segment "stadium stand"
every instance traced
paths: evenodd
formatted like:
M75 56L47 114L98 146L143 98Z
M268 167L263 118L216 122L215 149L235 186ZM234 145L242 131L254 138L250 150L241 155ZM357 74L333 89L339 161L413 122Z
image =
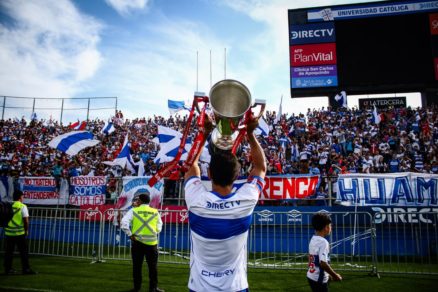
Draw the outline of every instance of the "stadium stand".
M377 125L373 123L371 111L349 110L343 109L335 111L323 108L319 110L308 110L307 114L291 115L284 114L278 123L274 123L276 112L267 112L265 118L271 129L268 137L259 137L268 159L268 174L293 174L310 172L325 175L335 175L340 172L363 173L411 172L438 173L437 147L438 129L437 112L436 108L414 109L391 109L381 112L382 121ZM95 147L85 149L72 159L66 155L47 146L48 142L56 136L72 130L67 126L63 126L54 121L31 121L12 119L0 121L0 162L2 175L23 176L45 176L66 177L80 175L132 175L126 170L115 170L101 162L113 160L116 156L125 136L129 132L132 154L135 161L142 159L145 164L146 175L154 174L162 165L153 163L160 147L152 141L157 135L157 125L162 125L182 132L187 118L178 115L167 118L159 116L131 120L120 118L121 112L114 118L116 130L113 135L106 136L99 133L105 123L99 119L88 121L86 129L103 142ZM247 144L243 143L239 156L242 166L242 176L248 172L249 160Z

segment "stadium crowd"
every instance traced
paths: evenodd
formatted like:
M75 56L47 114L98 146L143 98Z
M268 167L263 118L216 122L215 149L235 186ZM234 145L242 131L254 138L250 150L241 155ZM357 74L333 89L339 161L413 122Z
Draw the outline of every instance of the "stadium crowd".
M266 112L264 117L270 128L269 136L258 136L268 160L268 175L309 173L325 175L336 175L340 173L366 173L411 172L438 173L438 110L434 107L413 109L409 108L389 109L380 112L381 121L377 124L373 122L372 110L322 108L318 110L310 110L305 114L283 114L279 120L275 112ZM113 119L116 131L108 136L100 132L106 122L98 119L87 121L86 129L94 134L101 142L97 146L85 149L73 157L49 147L48 144L54 137L72 130L68 125L61 125L57 121L14 119L0 120L0 165L1 175L22 176L44 176L67 177L82 175L101 175L116 176L131 175L128 170L119 169L103 164L104 161L111 161L117 157L125 136L129 132L130 148L135 161L142 159L145 165L145 175L154 175L162 165L154 162L160 147L154 142L157 132L157 124L182 132L185 126L187 117L176 114L167 118L160 116L130 120L124 118L120 110ZM248 145L244 142L238 154L242 167L242 175L248 174L249 162Z

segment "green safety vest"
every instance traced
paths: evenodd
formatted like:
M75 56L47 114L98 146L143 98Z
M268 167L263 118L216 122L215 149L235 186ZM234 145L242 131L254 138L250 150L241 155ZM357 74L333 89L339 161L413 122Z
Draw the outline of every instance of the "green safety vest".
M158 236L157 224L159 215L158 210L151 207L147 205L141 205L141 206L133 208L133 215L131 231L137 240L147 245L157 245L158 243L157 234Z
M22 216L21 210L25 205L19 201L15 201L12 205L13 210L13 214L14 214L12 218L4 229L6 237L7 236L18 236L23 235L25 234L24 223Z

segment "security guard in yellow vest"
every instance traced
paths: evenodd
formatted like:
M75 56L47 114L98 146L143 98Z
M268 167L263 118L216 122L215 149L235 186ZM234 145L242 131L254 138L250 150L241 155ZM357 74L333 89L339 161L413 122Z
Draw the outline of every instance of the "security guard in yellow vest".
M36 272L30 269L28 250L26 239L27 234L28 236L29 220L29 213L26 205L22 203L23 201L23 192L17 189L12 196L14 201L12 206L14 215L7 225L4 229L5 239L5 246L4 269L6 275L16 274L17 272L12 269L13 254L16 244L20 252L22 269L23 274L36 274Z
M162 221L157 209L155 209L149 206L150 198L149 192L144 189L134 194L133 204L133 208L128 211L122 219L121 224L121 229L131 238L131 252L133 264L133 273L134 289L131 291L140 291L142 280L142 267L145 256L148 265L149 273L149 292L159 292L164 290L158 288L157 264L158 262L158 250L157 246L158 242L158 235L162 228ZM135 204L138 200L140 204Z

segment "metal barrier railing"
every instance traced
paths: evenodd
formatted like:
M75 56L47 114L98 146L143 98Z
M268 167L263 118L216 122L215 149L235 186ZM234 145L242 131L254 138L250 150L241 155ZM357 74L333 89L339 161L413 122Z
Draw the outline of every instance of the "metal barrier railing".
M378 263L378 272L401 273L405 274L409 273L418 274L438 274L438 212L426 211L428 212L408 212L404 209L400 208L394 208L392 212L376 212L373 219L376 229L376 255Z
M373 216L366 212L331 212L333 229L329 241L331 245L331 263L335 269L361 272L438 274L438 212L403 212L388 213L377 213ZM130 240L120 229L118 222L123 214L116 211L108 210L103 213L97 210L64 209L52 208L29 208L31 219L29 238L29 250L30 254L85 258L95 260L130 260ZM253 219L248 239L248 267L275 269L307 269L308 244L313 233L311 225L311 217L313 213L294 210L287 212L271 212L266 210L261 212L254 212ZM190 253L190 233L186 210L161 211L164 224L159 238L160 262L167 263L188 264Z
M29 236L29 253L43 255L53 255L69 257L88 258L98 259L100 252L100 242L99 238L100 232L100 220L95 221L86 219L91 213L100 212L94 211L75 209L37 208L29 208L31 221Z
M308 259L308 244L314 232L310 222L313 212L302 212L294 209L288 212L271 212L266 210L261 212L255 212L249 238L249 266L264 268L287 269L307 269ZM331 246L331 262L338 270L361 271L371 271L375 270L376 263L373 256L374 244L372 221L372 217L369 213L363 212L349 213L331 212L332 224L332 233L329 239Z
M187 213L187 210L175 211L159 211L165 222L159 236L159 244L160 262L171 263L180 263L189 264L189 227L187 223L180 222L182 217L183 222L188 215L180 213ZM103 219L101 229L101 243L102 249L101 258L104 260L110 259L115 260L131 260L130 240L120 228L120 222L123 212L115 211L119 215L114 216L115 220L107 220L110 210L106 210L103 215Z

